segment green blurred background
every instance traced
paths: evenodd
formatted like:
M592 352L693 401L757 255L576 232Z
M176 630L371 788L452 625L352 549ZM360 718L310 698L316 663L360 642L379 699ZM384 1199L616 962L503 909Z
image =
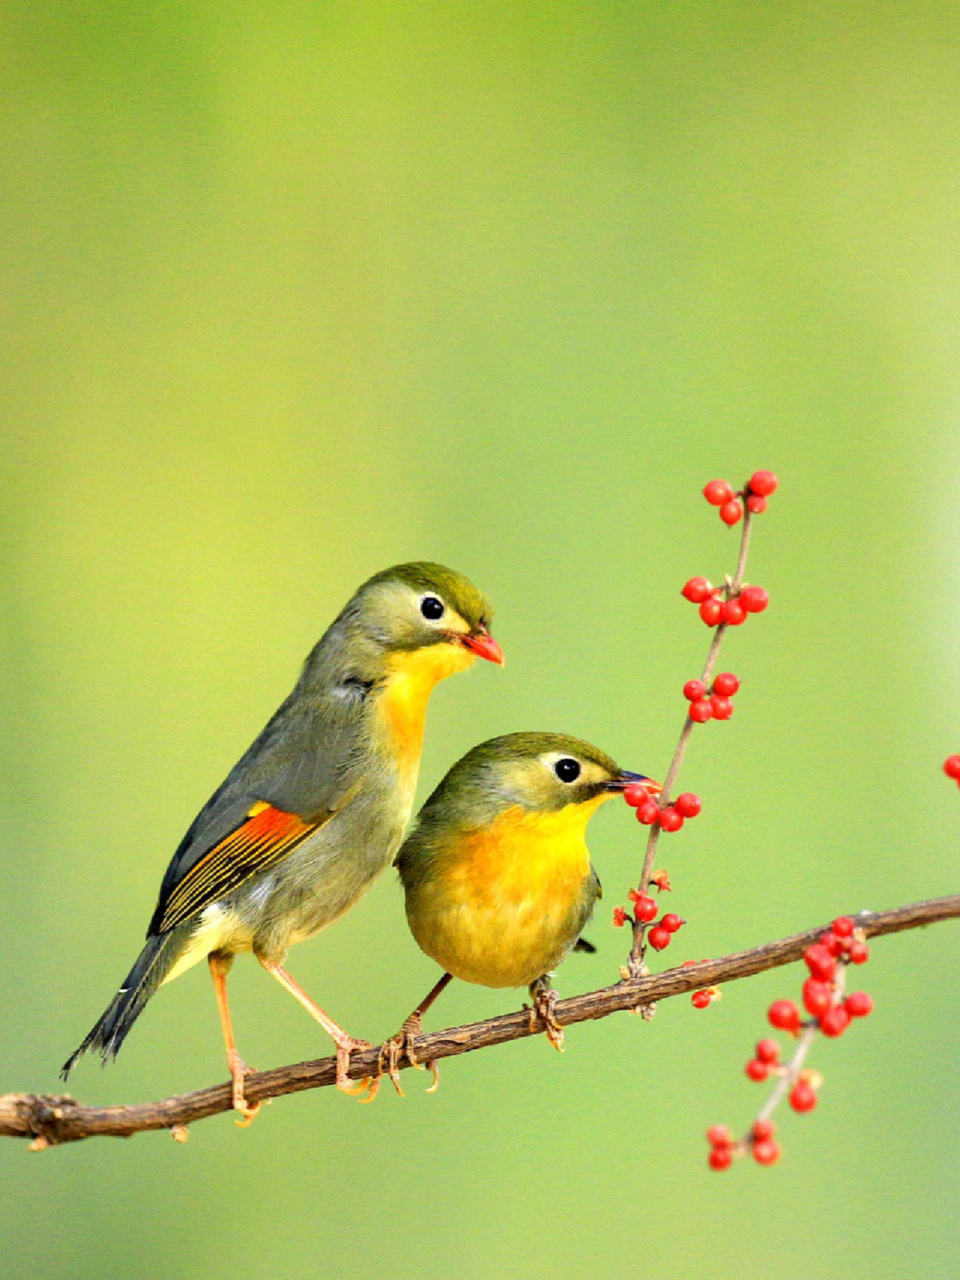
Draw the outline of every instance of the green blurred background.
M697 495L706 478L774 467L783 486L759 528L750 577L771 589L770 612L731 637L724 662L745 680L734 721L698 732L684 780L704 797L704 817L666 844L676 907L691 920L670 963L754 944L850 909L887 906L956 889L958 801L938 767L959 746L960 14L954 4L295 3L18 3L4 5L2 22L3 642L0 1088L46 1090L136 955L165 862L198 807L288 690L304 654L357 583L386 564L417 556L450 562L490 592L509 665L449 681L433 697L420 794L473 742L510 729L559 729L591 738L631 767L662 774L682 718L679 686L699 669L708 635L677 591L686 576L731 568L736 541ZM278 1101L246 1132L224 1116L195 1126L186 1147L155 1134L28 1155L22 1143L2 1143L2 1275L224 1280L231 1276L610 1277L650 1270L671 1276L954 1277L958 1270L957 930L947 926L877 942L865 977L877 1015L815 1056L827 1079L815 1117L784 1116L781 1165L707 1174L703 1128L718 1120L744 1126L764 1092L741 1075L769 999L797 989L796 969L731 986L707 1013L667 1001L651 1026L625 1015L571 1030L562 1059L537 1039L449 1062L436 1097L412 1076L406 1102L387 1091L369 1108L327 1090ZM436 974L407 934L392 873L336 928L292 953L293 973L357 1035L389 1034ZM160 993L107 1073L87 1061L70 1083L84 1101L142 1101L224 1078L211 984L200 968ZM609 924L641 857L638 827L612 805L591 828L606 897L591 932L599 954L569 958L557 983L566 995L615 980L626 939ZM327 1053L329 1044L297 1007L245 959L232 983L241 1048L260 1068ZM515 1007L520 997L459 985L429 1019L433 1027Z

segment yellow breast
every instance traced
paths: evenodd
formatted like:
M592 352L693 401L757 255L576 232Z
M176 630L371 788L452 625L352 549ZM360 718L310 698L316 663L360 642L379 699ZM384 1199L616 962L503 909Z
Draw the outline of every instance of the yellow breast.
M489 827L458 840L455 856L437 876L408 896L407 911L413 933L422 949L456 977L493 987L525 986L558 964L575 940L590 904L585 901L591 864L584 833L591 814L608 797L603 795L580 805L572 805L553 813L531 813L518 807L511 808Z

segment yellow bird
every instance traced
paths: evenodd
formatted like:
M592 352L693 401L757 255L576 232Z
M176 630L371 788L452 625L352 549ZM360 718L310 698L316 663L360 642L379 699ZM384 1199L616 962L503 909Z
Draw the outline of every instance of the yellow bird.
M411 1041L421 1030L422 1015L453 977L494 988L529 987L532 1002L531 1025L541 1018L551 1043L560 1050L564 1034L554 1015L556 995L549 982L551 973L576 944L602 890L585 841L588 820L601 805L632 782L641 781L655 794L661 787L643 775L621 769L611 758L584 740L554 733L514 733L479 744L454 765L422 808L415 828L403 844L396 860L405 893L407 919L419 947L445 970L442 978L384 1048L381 1058L397 1085L397 1065L403 1051L412 1062Z

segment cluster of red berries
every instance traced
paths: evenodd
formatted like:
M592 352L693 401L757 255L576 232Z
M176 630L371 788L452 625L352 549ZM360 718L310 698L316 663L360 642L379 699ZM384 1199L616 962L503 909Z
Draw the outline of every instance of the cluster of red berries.
M735 1155L745 1154L748 1147L756 1161L762 1165L771 1165L776 1163L781 1153L780 1146L774 1139L775 1127L769 1119L761 1118L755 1122L745 1143L736 1143L727 1126L719 1125L711 1127L707 1132L707 1139L711 1147L708 1163L711 1169L721 1171L729 1168Z
M635 809L638 821L644 825L659 824L661 830L668 832L676 832L682 828L686 819L692 819L700 814L702 805L698 796L690 792L681 793L672 803L661 807L642 783L629 783L623 793L627 804Z
M815 1027L832 1039L842 1034L854 1018L865 1017L872 1011L873 1001L867 992L859 991L842 998L838 981L846 964L864 964L870 955L863 933L848 915L834 920L830 930L806 950L804 958L809 974L802 991L803 1005L810 1017L805 1022L798 1006L791 1000L776 1000L768 1009L768 1020L773 1027L797 1038L804 1029ZM706 1134L711 1147L709 1165L714 1170L728 1169L734 1156L751 1153L760 1164L774 1164L779 1157L780 1148L773 1140L773 1126L767 1118L760 1118L744 1141L737 1144L723 1126L715 1126ZM780 1062L780 1044L775 1040L765 1037L756 1044L753 1058L745 1065L745 1075L754 1082L763 1082L770 1076L791 1077L796 1068ZM816 1107L822 1078L818 1072L809 1069L798 1072L789 1093L790 1106L798 1113L808 1113Z
M657 901L645 892L631 889L628 896L633 905L633 918L637 924L652 925L646 937L649 943L656 951L662 951L669 945L673 936L686 922L682 917L672 912L666 913L657 921L660 909ZM613 922L616 927L623 927L629 917L627 910L620 905L613 910Z
M722 672L717 675L709 687L702 680L694 679L686 682L683 687L683 696L690 702L689 713L690 719L696 723L705 723L711 719L724 720L731 718L734 709L732 699L741 686L737 676L728 672Z
M700 616L706 625L714 627L722 623L731 626L743 625L749 613L761 613L768 607L769 599L767 591L759 586L744 586L732 596L727 587L715 587L704 577L694 577L686 582L681 591L684 598L699 605Z
M778 480L775 474L766 470L761 470L754 473L741 491L735 492L730 484L724 480L712 480L703 489L704 498L712 505L718 507L721 520L730 527L736 524L743 518L743 501L751 514L760 514L766 509L767 498L774 493L778 486Z
M943 770L946 775L957 782L959 788L960 786L960 754L954 754L947 758L943 765Z
M867 1016L873 1008L871 996L864 992L856 992L842 999L838 996L836 984L838 965L865 963L869 957L869 949L851 916L842 916L834 921L831 930L805 952L804 959L810 974L803 987L802 996L804 1007L826 1036L836 1037L844 1033L853 1018ZM801 1013L792 1001L780 1000L771 1005L767 1015L771 1025L795 1035L800 1031Z

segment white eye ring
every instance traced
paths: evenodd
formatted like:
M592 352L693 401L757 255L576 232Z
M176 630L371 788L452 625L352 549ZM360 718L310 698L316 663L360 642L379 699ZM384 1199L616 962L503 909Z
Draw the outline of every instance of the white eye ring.
M433 593L427 593L420 598L419 605L421 615L429 622L437 622L442 619L446 611L446 607L441 599Z
M579 761L570 756L562 756L553 763L553 770L557 778L565 784L571 785L581 777L582 767Z

